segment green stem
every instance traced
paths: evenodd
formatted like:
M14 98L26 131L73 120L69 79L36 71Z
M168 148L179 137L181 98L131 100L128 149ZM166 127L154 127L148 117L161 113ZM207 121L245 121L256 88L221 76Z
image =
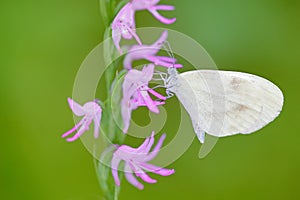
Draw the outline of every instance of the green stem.
M102 138L108 138L109 142L115 143L122 144L125 138L124 135L118 126L122 120L122 118L118 116L116 119L113 116L112 103L118 103L118 108L120 105L120 98L121 94L117 93L117 99L112 99L112 89L111 89L113 82L116 77L117 68L119 63L112 60L113 56L116 52L116 50L112 42L104 42L104 62L106 66L110 66L105 70L106 94L106 100L104 104L102 120L101 125L103 133L106 136ZM115 185L114 180L111 173L111 168L107 165L110 163L114 149L114 147L112 146L107 148L109 152L102 153L100 160L96 159L94 161L97 177L104 196L106 200L118 200L118 196L120 191L119 187ZM110 24L115 14L115 11L118 6L116 6L116 0L100 0L100 9L106 29L104 35L103 39L104 41L111 38L111 31ZM115 122L117 119L118 123Z
M115 0L101 0L99 1L100 5L100 11L105 25L107 28L110 24L112 18L113 18L112 14L113 16L113 9L115 5Z
M96 170L97 178L98 176L98 181L103 192L103 196L104 196L106 200L117 200L118 198L119 190L118 186L115 185L114 182L113 178L111 174L111 169L108 165L112 157L114 150L115 152L115 148L114 146L110 146L103 152L100 158L100 160L94 159L94 165Z

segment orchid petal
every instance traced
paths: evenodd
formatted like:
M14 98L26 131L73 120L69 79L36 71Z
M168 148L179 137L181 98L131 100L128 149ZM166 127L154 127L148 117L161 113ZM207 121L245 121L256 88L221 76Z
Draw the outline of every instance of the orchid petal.
M151 164L145 163L141 163L140 166L144 169L150 172L163 176L168 176L175 173L175 170L173 169L168 169L159 167Z
M121 160L121 159L116 156L115 155L114 153L112 160L111 161L112 174L114 179L114 180L116 184L116 185L120 186L120 181L118 173L118 167Z
M154 179L153 179L149 176L139 167L132 162L131 161L130 165L137 177L139 177L144 181L148 183L155 183L158 182Z
M143 184L140 183L134 176L132 170L129 165L130 164L125 163L125 167L124 168L125 172L125 176L128 182L132 184L134 186L141 190L144 188Z
M145 162L147 162L151 160L155 157L156 157L161 148L164 141L166 137L166 134L163 134L160 138L156 145L153 149L151 153L150 153L146 156L143 158L144 163Z
M117 151L116 154L120 154L120 156L125 157L123 156L129 154L129 156L127 157L134 156L135 156L135 154L137 150L138 149L125 145L121 145Z
M145 141L135 150L138 152L144 151L145 147L146 149L148 145L150 140L150 137L146 138Z
M142 72L138 70L132 69L133 70L129 70L127 74L126 74L124 78L124 82L122 88L123 86L123 95L126 91L126 95L128 93L130 93L131 96L133 92L131 92L137 90L137 88L141 87L137 84L135 84L143 80L143 74Z
M87 130L88 130L88 128L84 123L78 131L73 137L65 139L69 142L72 142L76 140Z
M160 38L157 39L156 42L151 45L133 45L127 54L124 59L123 64L126 69L130 69L132 68L132 64L134 60L144 59L148 59L147 58L148 55L153 56L158 53L161 48L165 42L168 36L168 32L166 31L165 31L161 34Z
M94 120L94 137L97 138L99 137L99 133L100 123L102 115L102 114L101 110L100 112L96 114L93 120Z
M175 7L171 5L157 5L153 7L157 10L163 10L170 11L175 10Z
M123 133L127 133L127 132L129 128L131 118L131 114L132 110L130 108L128 104L129 104L129 102L124 100L123 98L122 103L122 105L121 112L124 125L123 132Z
M148 8L149 12L151 12L155 18L159 20L161 22L165 24L171 24L175 22L176 20L176 18L169 19L164 17L157 12L156 8Z
M140 93L142 96L149 110L155 113L159 113L159 109L157 107L154 103L154 102L149 95L147 91L140 91Z
M157 106L166 104L164 103L166 102L155 101L154 100L154 104ZM138 106L147 106L147 104L145 103L139 103Z
M150 61L152 62L156 65L158 65L166 67L171 67L175 64L172 63L169 63L161 60L155 56L149 55L148 54L145 58Z
M154 143L154 131L152 131L152 133L150 137L150 140L148 144L144 150L143 148L143 153L146 154L148 154L150 150Z
M84 121L83 119L81 120L80 121L80 122L73 127L73 128L62 135L62 138L64 138L69 135L75 131L81 126Z
M162 100L166 100L168 99L164 96L158 93L152 89L148 88L150 89L146 90L156 97Z
M173 67L176 68L182 68L184 66L181 64L174 64Z
M143 0L132 0L133 8L136 10L143 10L149 8L147 7L151 7L159 3L160 0L145 0L147 1Z
M142 45L142 43L139 37L136 33L135 31L130 28L126 29L129 31L131 35L135 38L139 45Z
M120 46L120 43L122 35L120 34L119 30L113 30L112 33L112 37L114 44L115 45L117 49L120 54L123 54L123 52Z
M82 116L86 113L85 112L83 108L83 107L76 102L70 98L68 98L68 102L71 109L74 114L78 116Z
M161 49L161 48L164 44L166 41L168 37L168 31L166 30L162 32L161 36L157 39L155 43L151 45L152 48Z
M148 55L155 55L160 49L160 48L148 46L149 45L133 45L127 53L127 54L124 59L123 64L126 69L130 69L132 68L132 64L134 60L146 59L145 58L145 56Z
M159 59L159 60L171 63L174 63L175 64L177 60L175 58L163 56L157 56L155 57Z
M147 83L152 79L155 67L155 65L153 64L147 64L149 65L145 65L142 70L143 74L143 82L146 82Z

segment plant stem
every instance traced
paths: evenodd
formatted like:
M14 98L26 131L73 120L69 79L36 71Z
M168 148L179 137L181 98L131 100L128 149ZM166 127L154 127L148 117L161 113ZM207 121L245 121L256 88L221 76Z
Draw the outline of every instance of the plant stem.
M115 99L112 99L112 86L114 79L117 79L116 74L118 62L113 62L112 58L116 51L113 43L106 41L104 47L104 62L106 66L110 66L105 70L106 94L106 99L103 110L103 115L101 125L103 133L106 137L102 138L108 138L109 142L116 143L123 143L124 139L124 135L118 126L121 122L120 123L121 117L114 118L113 116L112 103L115 103ZM106 151L102 153L100 160L96 159L94 161L97 177L104 196L106 200L118 200L118 197L120 189L119 187L115 185L114 180L111 173L111 168L107 165L110 163L114 150L115 150L113 146L110 146ZM111 37L111 31L110 24L115 14L114 12L117 6L116 0L100 0L100 9L101 13L106 29L103 38L103 42ZM116 95L117 101L120 100L121 95L120 92ZM120 102L118 102L118 106L120 106ZM118 123L115 122L117 119Z

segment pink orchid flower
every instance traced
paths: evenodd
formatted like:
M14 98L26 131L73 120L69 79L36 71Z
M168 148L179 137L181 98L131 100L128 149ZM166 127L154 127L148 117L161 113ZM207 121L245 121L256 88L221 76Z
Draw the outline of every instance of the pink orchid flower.
M175 22L176 20L176 18L169 19L164 17L157 12L159 10L168 10L166 11L174 10L175 8L174 6L168 5L156 5L161 1L159 0L132 0L133 9L136 10L148 10L156 19L165 24L171 24Z
M123 92L123 96L121 104L121 108L122 116L124 123L124 128L122 132L127 133L129 127L131 116L132 110L136 109L140 106L147 106L150 111L155 113L159 113L158 105L165 104L161 101L156 101L152 100L149 94L150 93L159 99L164 101L166 98L152 89L148 87L148 82L152 79L154 71L155 66L153 64L145 65L141 72L135 69L129 70L125 76L124 81L122 86Z
M156 42L151 45L133 45L128 52L124 59L123 63L125 68L127 69L131 69L133 61L143 59L147 60L155 64L156 65L158 65L166 67L171 67L180 68L183 66L180 64L175 64L177 59L173 58L164 56L158 56L156 55L161 49L166 41L168 36L168 32L164 31L161 36Z
M77 130L78 130L76 134L72 137L67 139L68 143L74 141L80 137L85 131L89 130L89 127L93 120L94 122L94 137L98 139L99 133L100 123L102 114L102 110L100 106L95 102L94 101L86 103L82 106L77 103L70 98L68 98L68 102L71 109L75 115L80 116L84 116L73 128L62 135L62 139L66 137Z
M154 143L154 131L150 137L146 138L142 145L137 148L133 148L129 146L125 145L120 145L114 153L111 163L112 173L116 185L120 186L120 181L118 173L118 168L121 161L125 161L124 171L127 181L136 187L141 190L145 187L141 184L133 174L133 173L138 177L139 177L144 181L148 183L156 183L157 181L148 176L144 170L163 176L168 176L176 172L174 169L168 169L156 166L148 163L150 161L157 155L160 150L166 135L164 134L161 136L158 142L151 152L150 151Z
M111 26L112 30L112 38L115 45L120 54L124 53L123 52L120 46L120 42L122 37L125 39L129 40L133 38L134 37L139 44L142 44L140 39L136 33L136 28L134 15L135 13L132 7L132 6L131 2L129 2L121 9L113 21Z

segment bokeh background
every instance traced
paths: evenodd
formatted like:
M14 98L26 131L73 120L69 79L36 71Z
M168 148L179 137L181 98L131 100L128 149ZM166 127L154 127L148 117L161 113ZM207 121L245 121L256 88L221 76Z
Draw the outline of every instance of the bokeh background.
M276 83L285 93L285 103L283 111L277 120L258 132L249 136L237 136L220 139L212 152L204 159L198 160L199 142L195 140L193 144L185 154L171 166L176 169L176 174L167 178L154 176L159 182L153 185L147 184L142 192L123 181L120 199L138 200L169 199L300 199L299 181L300 155L299 91L300 69L300 0L254 0L250 1L232 0L222 1L200 0L165 0L161 3L176 5L176 11L163 14L167 16L176 16L178 20L175 24L167 27L184 33L192 37L205 47L220 69L242 71L260 75ZM42 0L13 1L4 0L0 1L0 56L1 60L0 85L1 125L0 156L0 198L12 200L86 200L94 200L102 196L97 181L91 155L85 149L79 140L70 144L59 137L73 125L72 114L67 104L67 97L71 96L74 79L81 63L86 56L102 39L104 27L100 14L98 1L70 0L61 1L57 0L48 1ZM137 17L137 26L164 26L157 22L148 12L138 12Z

